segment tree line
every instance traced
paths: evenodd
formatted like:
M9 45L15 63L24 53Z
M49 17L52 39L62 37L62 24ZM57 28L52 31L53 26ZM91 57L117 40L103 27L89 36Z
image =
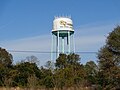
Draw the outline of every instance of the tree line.
M18 63L14 64L13 63L13 57L10 53L5 50L7 49L0 48L0 86L3 87L22 87L22 88L26 87L35 89L36 88L55 88L61 90L66 87L74 87L74 90L81 90L78 88L83 87L94 87L98 90L109 90L114 89L112 90L119 88L120 90L120 26L117 26L117 27L113 29L113 31L109 33L108 37L106 39L106 44L101 48L100 49L97 54L98 60L96 64L94 61L89 61L84 65L80 63L81 58L80 56L74 53L69 54L69 55L61 53L58 58L57 58L55 63L54 63L50 61L46 62L46 65L44 66L39 67L37 61L37 57L33 56L31 56L27 57L25 61L22 61Z

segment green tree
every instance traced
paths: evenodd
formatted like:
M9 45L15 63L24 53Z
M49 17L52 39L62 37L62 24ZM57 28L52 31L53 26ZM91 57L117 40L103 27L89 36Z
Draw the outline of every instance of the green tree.
M56 61L55 66L56 66L55 75L56 84L55 84L56 86L61 88L66 87L76 86L80 84L81 84L80 81L85 79L85 74L84 70L83 65L80 64L80 59L79 55L72 53L68 55L64 54L60 54Z
M41 67L42 77L41 81L41 85L46 87L47 88L53 88L54 86L54 82L52 70L49 68L45 68Z
M73 53L68 55L64 54L60 54L56 61L55 66L56 64L56 68L63 69L67 67L72 67L70 66L74 67L75 70L75 67L80 65L80 60L79 55Z
M99 80L98 80L102 87L106 89L110 89L117 86L120 87L120 26L117 26L110 34L109 32L109 36L108 36L106 41L106 45L101 48L98 54L98 57L99 61L98 59L99 69Z
M1 64L6 67L8 67L12 65L13 58L11 54L9 53L4 49L0 48L0 64Z
M98 68L94 61L88 61L85 66L86 76L86 78L89 84L96 84L96 77L98 72Z
M12 67L12 63L13 59L12 55L4 49L2 48L0 48L0 86L9 86L11 84L12 80L12 78L10 76L10 71Z
M14 66L15 70L19 71L18 72L18 75L15 77L14 81L18 83L15 84L18 86L24 86L31 85L29 81L31 80L32 77L33 79L33 75L35 79L33 80L36 80L36 78L40 79L41 77L41 72L35 63L25 62L22 63L20 63Z
M62 69L66 67L67 65L67 55L65 54L60 54L58 58L56 59L56 63L55 64L56 68L58 68Z

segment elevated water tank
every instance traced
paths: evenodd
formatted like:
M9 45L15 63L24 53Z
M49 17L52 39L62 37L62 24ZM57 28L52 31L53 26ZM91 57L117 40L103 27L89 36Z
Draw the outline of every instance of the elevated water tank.
M57 35L58 30L59 32L59 36L62 37L67 37L69 31L70 33L70 35L74 33L73 27L73 23L71 19L72 18L66 17L56 17L53 22L53 26L52 33L55 35Z

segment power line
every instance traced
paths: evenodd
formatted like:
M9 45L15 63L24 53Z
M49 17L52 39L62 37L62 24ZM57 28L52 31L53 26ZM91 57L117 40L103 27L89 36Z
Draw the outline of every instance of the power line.
M6 51L17 53L57 53L59 52L55 52L45 51L32 51L28 50L30 51L26 50L8 50ZM83 51L79 52L80 51L74 53L88 54L96 54L98 52L92 51ZM61 53L60 51L59 53ZM68 53L67 51L66 53Z

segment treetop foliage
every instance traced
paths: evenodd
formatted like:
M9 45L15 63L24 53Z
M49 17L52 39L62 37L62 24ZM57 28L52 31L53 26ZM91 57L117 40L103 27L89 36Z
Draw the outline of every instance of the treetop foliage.
M117 26L110 34L109 32L109 36L107 38L106 45L101 48L98 54L98 60L99 58L98 62L99 68L100 72L99 70L99 75L102 75L102 78L98 80L102 80L101 86L106 88L109 89L114 87L118 87L116 86L120 87L119 84L120 86L120 26Z
M0 47L0 64L1 64L6 67L8 67L12 65L13 58L11 54L9 53L4 49Z
M120 55L120 26L118 26L110 33L109 34L108 38L107 36L107 40L106 44L109 49L113 52L115 53L119 53Z

